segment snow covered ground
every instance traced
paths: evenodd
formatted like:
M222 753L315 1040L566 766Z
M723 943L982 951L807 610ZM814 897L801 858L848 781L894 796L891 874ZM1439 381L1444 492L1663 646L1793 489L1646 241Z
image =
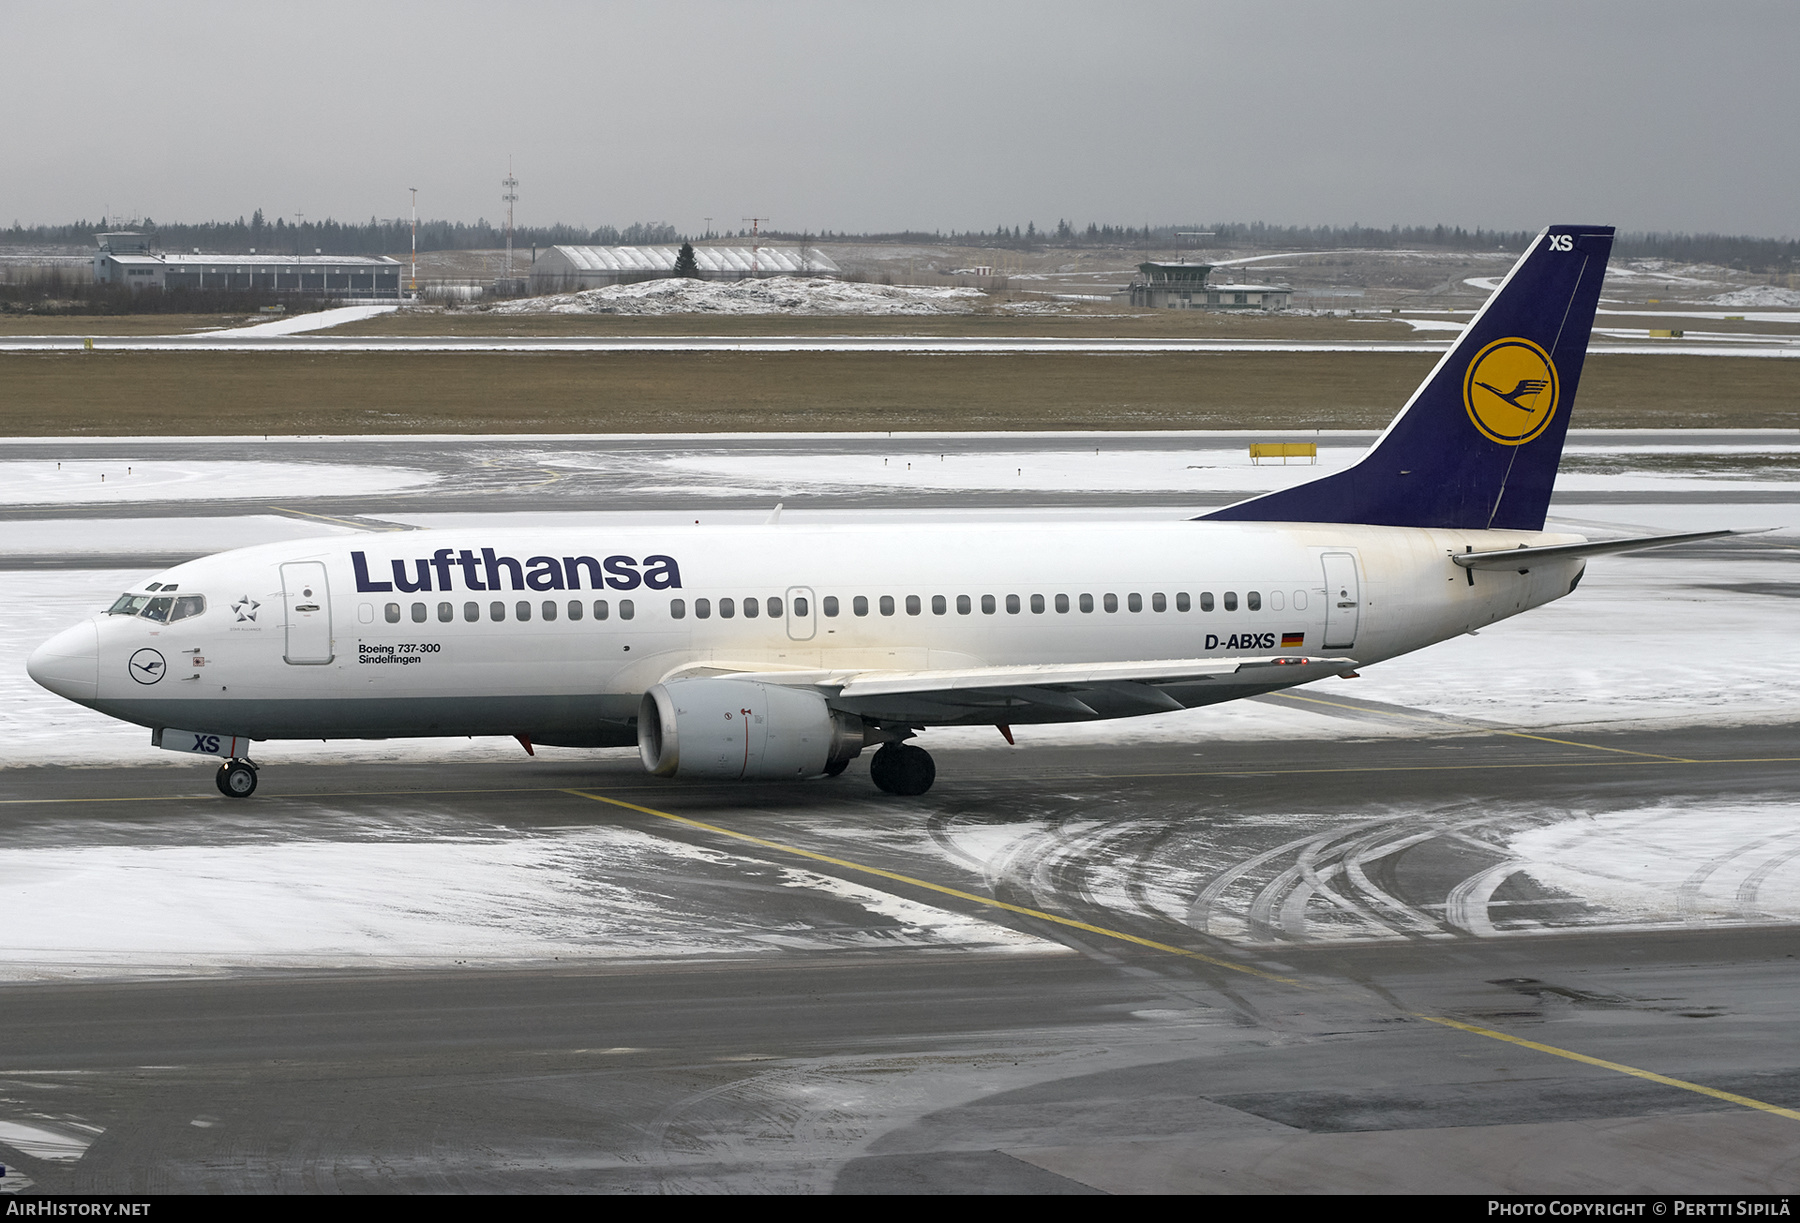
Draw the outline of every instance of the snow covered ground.
M57 459L0 461L0 504L18 505L119 503L165 500L217 500L369 495L418 488L434 483L439 477L429 472L385 466L292 462L148 459L127 457L115 459Z
M361 305L337 308L300 314L267 322L252 324L234 328L213 330L201 333L213 337L272 337L317 331L371 318L395 311L398 305Z
M987 294L975 288L892 286L819 278L773 277L729 282L682 279L663 279L503 303L492 308L491 313L511 315L616 313L623 314L672 314L923 315L968 313L986 304Z

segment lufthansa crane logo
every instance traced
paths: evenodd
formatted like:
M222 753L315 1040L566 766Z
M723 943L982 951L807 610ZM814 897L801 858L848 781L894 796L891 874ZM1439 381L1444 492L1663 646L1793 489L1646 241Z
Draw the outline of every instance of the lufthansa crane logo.
M162 679L166 670L165 658L159 651L148 647L140 649L133 653L128 661L128 670L131 678L140 684L148 685L156 683Z
M1540 346L1524 338L1512 337L1495 341L1482 349L1469 366L1464 381L1464 399L1470 419L1484 436L1500 445L1517 446L1534 440L1549 424L1559 400L1558 374L1550 357Z

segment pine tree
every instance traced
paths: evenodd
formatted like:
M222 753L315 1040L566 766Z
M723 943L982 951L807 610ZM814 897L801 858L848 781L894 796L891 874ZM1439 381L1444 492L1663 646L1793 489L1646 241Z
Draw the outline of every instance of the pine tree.
M700 272L692 243L684 242L679 251L674 267L674 276L685 278L700 278Z

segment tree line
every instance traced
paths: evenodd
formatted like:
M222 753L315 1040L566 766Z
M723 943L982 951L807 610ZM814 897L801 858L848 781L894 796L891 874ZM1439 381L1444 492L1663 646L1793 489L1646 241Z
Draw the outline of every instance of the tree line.
M1315 250L1380 249L1521 250L1536 232L1443 226L1286 226L1257 222L1121 225L1091 221L1083 228L1063 219L1042 231L1032 222L971 231L809 232L764 231L771 241L939 244L1010 250L1098 247ZM412 227L406 218L356 222L266 220L260 209L246 220L185 223L78 221L62 225L13 226L0 230L0 246L72 246L90 248L96 231L129 228L148 233L160 249L230 254L258 251L402 256L411 249ZM1614 256L1713 264L1757 274L1800 272L1800 240L1710 233L1626 233L1615 242ZM562 224L514 227L514 248L559 245L667 245L691 239L666 222L636 222L622 229L609 225L591 229ZM505 231L483 218L471 223L421 219L417 227L419 251L495 249L505 245ZM748 238L747 232L717 236Z

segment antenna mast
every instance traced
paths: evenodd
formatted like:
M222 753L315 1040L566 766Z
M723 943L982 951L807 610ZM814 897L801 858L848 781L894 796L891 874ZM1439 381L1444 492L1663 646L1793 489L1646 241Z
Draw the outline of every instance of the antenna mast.
M513 206L518 197L516 191L518 183L512 172L511 161L509 156L509 166L507 178L501 183L505 189L502 198L508 205L507 219L505 274L509 279L513 274Z
M759 262L758 227L761 222L770 220L770 218L749 217L741 219L752 223L752 262L751 271L753 279L759 272Z

